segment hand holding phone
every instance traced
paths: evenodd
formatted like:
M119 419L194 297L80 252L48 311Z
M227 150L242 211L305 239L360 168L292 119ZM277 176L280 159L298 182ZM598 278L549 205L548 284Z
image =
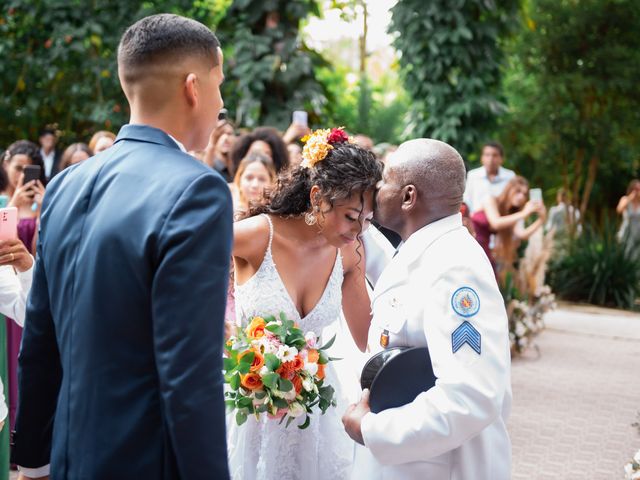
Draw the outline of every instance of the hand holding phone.
M308 115L306 111L294 111L292 115L292 123L305 126L306 128L308 125Z
M23 173L24 175L23 184L25 185L34 180L40 180L41 174L41 167L38 165L28 165L24 167Z
M0 209L0 240L12 240L18 237L17 231L18 217L18 212L17 208L13 207L8 207Z
M531 201L536 202L542 202L542 190L539 188L531 188L529 192L529 197Z

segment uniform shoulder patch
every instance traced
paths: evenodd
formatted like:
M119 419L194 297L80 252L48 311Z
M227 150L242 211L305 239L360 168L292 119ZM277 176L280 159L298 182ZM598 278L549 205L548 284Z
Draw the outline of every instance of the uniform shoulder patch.
M455 313L465 318L471 317L477 314L480 309L480 300L478 295L475 290L469 287L461 287L454 292L451 299L451 304Z

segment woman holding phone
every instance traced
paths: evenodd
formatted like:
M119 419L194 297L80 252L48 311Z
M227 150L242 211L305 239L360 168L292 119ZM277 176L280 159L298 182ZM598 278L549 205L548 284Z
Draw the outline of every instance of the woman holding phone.
M471 217L477 240L483 248L498 275L507 269L515 262L517 248L520 242L527 239L543 226L546 218L546 209L541 199L529 199L529 185L526 179L520 176L516 176L509 181L500 195L496 197L487 197L481 210L476 211ZM527 227L525 227L525 220L535 213L539 217ZM495 235L495 246L491 248L491 235Z
M6 195L10 200L8 206L17 208L18 213L17 236L31 255L35 252L40 211L45 191L44 184L44 171L42 158L38 147L34 143L24 140L13 142L6 150L3 158L2 165L7 175L7 183L1 193ZM8 378L9 417L11 429L13 429L17 404L17 362L22 336L22 327L15 321L7 316L6 321L7 342Z

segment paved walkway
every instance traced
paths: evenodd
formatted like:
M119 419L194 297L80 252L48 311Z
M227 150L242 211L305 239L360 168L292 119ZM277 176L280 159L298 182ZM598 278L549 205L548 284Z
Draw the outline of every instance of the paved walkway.
M547 329L535 340L540 354L533 350L512 362L512 378L514 403L509 426L513 445L513 480L557 480L568 479L595 480L624 479L623 467L640 447L640 432L632 426L640 409L640 315L603 309L562 306L546 317Z

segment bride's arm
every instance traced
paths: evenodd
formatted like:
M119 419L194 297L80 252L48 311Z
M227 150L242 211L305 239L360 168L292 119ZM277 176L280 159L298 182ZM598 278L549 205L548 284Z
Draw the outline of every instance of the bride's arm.
M371 312L370 299L367 291L365 277L365 256L364 247L357 242L352 246L342 249L343 263L345 272L342 289L342 305L345 318L353 339L360 350L364 352L366 348L371 317Z
M254 216L234 223L234 240L232 254L236 262L240 259L246 263L254 264L257 259L259 265L261 262L267 247L269 236L269 227L267 221L261 216Z

